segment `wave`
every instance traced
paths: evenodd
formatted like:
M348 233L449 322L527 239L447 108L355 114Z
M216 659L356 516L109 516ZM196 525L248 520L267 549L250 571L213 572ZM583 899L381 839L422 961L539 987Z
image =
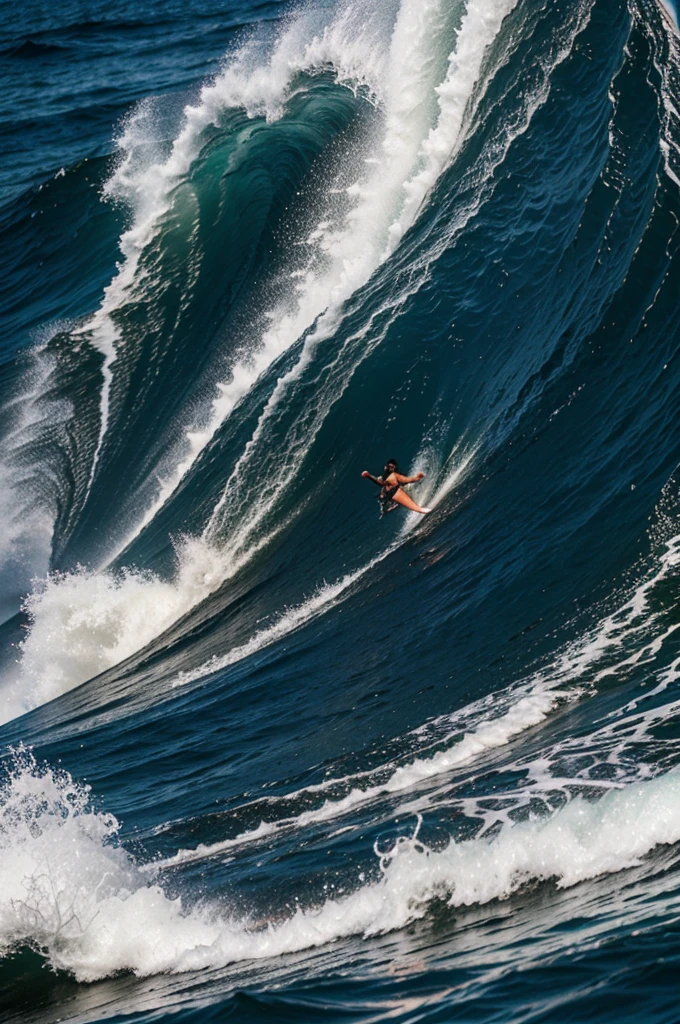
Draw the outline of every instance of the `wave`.
M145 103L129 118L120 137L121 162L107 186L107 194L132 204L134 222L121 238L123 261L95 316L76 331L79 339L87 338L103 356L99 435L80 505L92 491L105 444L114 445L109 424L116 366L120 380L129 379L133 369L119 358L121 310L148 287L147 255L177 199L179 183L184 181L205 147L207 131L228 111L244 107L248 120L285 120L287 105L296 88L310 88L299 76L330 65L335 79L365 91L380 111L380 123L369 142L350 154L350 168L358 177L337 203L332 189L327 190L327 205L311 234L306 264L295 261L286 271L292 290L266 317L278 323L248 345L241 363L237 344L230 382L220 386L221 397L211 408L208 430L190 431L193 447L160 495L109 557L124 549L153 521L230 414L270 366L289 349L296 350L289 365L278 370L247 440L233 458L231 471L212 502L202 540L182 550L174 600L161 602L179 617L231 577L289 525L279 506L293 478L299 478L310 447L358 369L382 344L387 327L419 284L410 280L405 293L379 308L340 348L319 359L320 344L337 330L346 302L394 250L422 207L423 201L461 145L484 95L484 85L509 58L515 38L497 42L514 3L498 2L491 10L474 2L458 12L459 20L434 0L424 8L403 2L392 25L366 23L351 6L335 21L319 30L310 14L298 17L276 42L265 63L257 46L246 45L184 116L184 124L165 162L156 159L164 143L154 128L155 106ZM525 94L519 114L505 124L502 138L495 137L484 171L487 186L513 139L522 133L548 94L550 71L565 58L588 13L587 8L565 26L561 47L550 54L535 89ZM473 465L477 447L460 440L441 458L430 460L428 493L442 500ZM307 388L310 375L316 384L314 401L291 424L278 421L294 407L290 389ZM69 575L67 606L85 624L93 585L91 574L83 574L81 613L76 610L76 578ZM153 637L131 625L130 641L106 643L105 650L133 652L134 644ZM457 231L477 213L486 193L477 180L472 206L459 212ZM431 49L431 39L444 26L455 36L453 51ZM85 652L82 668L71 662L71 687L83 681L93 664ZM101 585L101 593L124 593L113 573ZM42 600L39 594L29 602L35 630L41 616ZM185 576L211 578L210 587L184 587ZM139 480L135 503L162 470ZM116 638L135 615L114 616ZM155 588L165 595L165 585L148 576L149 604ZM58 577L45 589L54 610ZM107 609L103 606L91 622L95 634ZM188 551L200 552L195 570L188 567ZM271 444L274 434L286 438L285 450ZM206 554L214 559L212 571L205 573ZM60 688L44 684L42 692L56 694ZM376 318L386 314L385 324L376 331ZM107 658L97 656L96 664L108 668ZM126 339L126 358L129 364L131 345ZM483 65L495 44L492 62ZM169 624L163 614L155 622Z
M0 506L4 527L0 544L0 584L3 618L15 613L17 606L33 580L44 576L49 569L54 526L62 497L58 480L35 462L35 451L63 432L73 413L72 404L66 399L54 399L49 394L55 370L55 360L48 349L50 335L57 333L62 325L53 325L50 331L44 332L28 356L29 369L23 371L20 384L12 398L4 403L0 412L3 428L4 455L0 468Z
M20 646L21 656L15 672L6 674L0 720L7 721L59 696L129 657L163 632L189 607L199 602L220 584L215 575L216 559L214 551L199 541L186 540L180 556L181 567L176 582L168 583L150 574L131 570L114 576L85 570L69 574L53 574L40 583L23 604L30 626L29 634Z
M456 907L479 905L509 897L530 883L552 882L561 888L637 865L657 846L680 841L680 775L676 769L659 778L625 787L591 803L579 797L547 819L505 826L494 838L452 842L438 852L427 847L417 833L399 839L379 857L378 877L345 896L326 897L317 904L302 903L292 917L265 922L228 915L219 905L187 906L150 881L132 857L114 841L119 826L114 816L92 810L88 788L76 785L68 774L39 767L27 757L15 766L2 793L0 815L1 878L0 947L5 952L24 944L42 953L54 969L69 971L80 981L91 981L127 970L142 975L217 967L240 960L274 957L355 935L369 936L399 929L427 915L434 901Z
M129 655L157 634L135 625L138 615L112 611L118 595L164 609L146 620L159 628L169 624L166 611L180 617L235 572L286 527L275 507L284 482L328 411L328 403L316 407L314 424L300 420L297 440L289 434L288 455L272 468L254 506L251 499L253 473L248 464L259 458L259 442L283 395L309 364L319 343L335 331L345 303L387 258L415 217L427 192L440 175L473 114L485 57L515 2L498 0L490 11L475 2L452 12L438 0L422 5L405 0L385 22L384 11L369 19L349 4L336 19L325 23L314 10L296 16L268 52L258 40L247 42L183 114L183 125L165 158L167 128L154 102L143 102L124 123L119 139L120 160L104 191L110 199L130 206L132 223L119 239L122 260L97 312L69 332L74 347L85 346L99 354L102 380L97 438L89 452L89 471L80 469L72 506L61 524L83 531L97 476L104 472L105 447L109 446L107 474L113 473L113 450L120 445L121 389L127 387L142 351L129 335L123 314L141 301L153 309L153 252L178 206L182 188L210 148L210 130L240 110L250 125L283 124L296 95L315 89L315 77L331 69L333 80L361 95L361 102L380 113L370 142L362 141L344 159L342 175L356 180L343 189L326 188L321 213L308 235L303 263L296 254L284 273L284 291L263 319L273 325L235 345L234 358L203 428L189 428L189 454L175 457L172 440L156 438L166 466L176 464L160 493L125 539L108 552L109 559L125 548L155 518L228 417L271 365L293 346L302 346L291 367L281 373L208 517L202 540L183 546L172 599L164 583L147 574L105 575L97 584L91 572L55 576L29 599L27 606L36 638L22 649L29 679L37 666L43 681L24 687L23 707L83 682L95 668L109 667L111 651ZM103 623L108 632L94 660L82 644L74 644L73 655L50 664L38 658L33 666L29 650L41 648L58 615L65 636L83 635L95 586L102 601L90 623L91 635L100 637ZM330 382L328 402L337 400L357 366L380 340L369 341L361 331L364 351L337 366L342 383ZM164 471L162 465L139 481L134 506ZM185 579L211 578L210 585L196 587ZM197 552L197 565L188 568L189 552ZM467 458L448 475L459 477ZM63 588L62 608L57 612L59 587ZM206 572L205 563L212 556L213 568Z
M113 982L95 1002L160 1012L293 978L313 984L347 962L371 1015L394 982L380 972L406 949L420 988L435 959L460 1009L471 990L507 1017L541 1011L531 980L536 965L571 961L575 936L604 992L610 967L639 925L646 935L640 970L671 947L661 935L675 908L680 827L678 593L680 584L677 267L680 182L677 30L655 0L539 6L523 0L390 0L370 9L345 1L301 9L240 39L207 83L139 102L119 126L114 157L68 167L6 208L9 322L32 346L20 360L10 340L0 378L9 399L0 408L1 591L6 601L6 644L0 698L1 736L42 744L39 755L20 748L0 765L0 972L8 1000L25 1001L27 977L40 964L86 983L128 972L141 977L204 970L193 981ZM426 518L397 513L381 519L360 472L390 454L426 476L412 492L436 510ZM50 239L60 238L36 280L26 284ZM87 1014L92 994L67 983ZM408 998L401 964L395 1000Z
M257 827L234 837L211 844L202 844L193 849L181 849L170 857L154 862L154 871L213 857L293 828L303 828L322 822L334 821L339 817L372 803L380 796L407 793L409 800L409 811L413 809L413 791L426 781L449 775L457 769L479 759L482 755L507 745L518 736L545 721L550 712L578 695L559 692L531 693L505 695L496 702L502 706L494 715L484 718L462 734L459 727L439 739L437 745L446 747L434 753L427 748L419 750L419 756L399 765L386 764L370 771L343 778L333 778L279 798L269 798L261 802L267 807L267 815ZM473 717L476 709L466 708L457 716L447 716L446 720ZM309 805L317 802L316 808L289 813L297 805ZM428 723L429 728L441 728L442 722ZM484 710L488 707L489 700L483 702Z
M150 104L143 104L130 118L119 140L122 161L106 187L107 195L132 205L134 223L119 240L123 259L118 275L106 290L103 303L91 322L83 327L104 356L104 387L102 393L98 453L107 432L109 419L109 395L119 333L113 313L124 304L139 275L140 260L160 230L163 217L170 212L178 184L185 179L204 146L206 130L229 111L243 109L249 120L278 120L283 116L299 75L330 65L336 79L357 88L365 83L372 87L370 42L362 38L345 40L343 32L348 17L309 40L319 16L301 15L282 35L267 63L262 64L259 48L247 43L212 84L204 86L198 104L185 108L184 124L166 161L157 161L153 146L154 122ZM176 468L172 484L167 484L153 508L147 512L138 528L143 528L172 492L226 415L255 380L287 346L265 340L258 353L231 368L232 383L221 387L220 411L213 415L208 431L189 431L190 455ZM96 473L96 457L90 474Z
M680 624L669 619L667 609L655 609L657 598L680 565L680 537L667 541L656 566L617 607L586 632L554 654L547 665L526 678L455 712L422 724L399 742L409 752L365 771L338 777L329 767L326 781L276 797L269 797L236 808L225 815L224 828L261 816L259 825L216 842L181 851L161 863L165 867L211 857L282 832L332 820L375 803L381 795L404 796L410 808L429 806L429 796L419 806L417 795L429 782L444 788L456 770L512 743L559 711L582 700L592 699L612 679L621 688L627 676L644 665L653 665L656 685L609 715L610 721L585 738L562 741L535 766L530 760L523 766L533 779L535 789L562 791L591 786L596 790L631 781L626 763L633 747L655 746L654 727L676 715L676 702L656 704L678 675L678 662L672 658L673 636ZM286 635L333 604L346 587L356 583L356 575L335 588L325 588L308 604L287 614L244 646L180 675L172 687L200 681ZM593 756L607 760L612 778L575 772L574 765L565 779L547 768L564 760L571 750L588 751L587 768ZM645 775L645 763L633 759L633 773ZM507 807L516 809L524 803L506 794ZM661 651L671 651L671 664L667 665L667 654L659 658ZM647 712L640 709L643 703L652 702ZM496 822L499 815L495 806L491 818Z
M207 524L208 537L221 529L226 504L256 447L264 427L293 379L307 366L318 344L336 331L344 304L390 254L401 235L414 220L420 204L450 158L463 128L463 115L479 77L482 60L515 2L500 0L482 17L482 5L473 3L464 12L443 84L438 84L442 42L450 33L450 16L439 0L418 4L405 1L400 5L388 47L367 30L363 13L361 32L357 36L357 12L347 7L341 17L308 42L309 26L300 20L282 36L267 66L244 80L241 67L231 68L202 94L200 105L187 111L187 123L162 174L172 167L172 177L187 170L205 126L223 108L244 105L252 118L264 109L269 119L283 116L288 91L299 72L330 66L337 81L367 90L380 109L384 127L376 133L367 152L363 146L353 156L352 173L357 176L340 203L333 187L320 219L308 234L310 252L306 263L289 270L290 287L265 317L270 324L258 338L247 340L245 354L231 366L229 380L217 383L218 394L206 425L188 431L189 453L182 457L153 504L123 543L124 548L154 518L230 414L263 373L314 326L293 369L280 377L261 415L254 434L228 480ZM438 112L433 111L435 94L438 98ZM270 487L281 486L278 475ZM291 472L287 463L280 476Z
M50 232L30 215L66 202L89 224L94 204L106 220L91 276L60 322L39 338L26 363L6 364L0 374L14 398L1 407L0 507L9 526L0 553L9 612L32 572L41 576L5 636L27 627L2 678L2 736L44 744L40 756L67 762L72 775L20 750L0 768L0 972L11 981L40 962L86 983L127 971L143 976L246 966L195 980L198 1001L254 978L291 977L287 954L313 949L316 978L345 958L377 969L416 934L417 954L461 978L468 967L485 999L502 975L502 1013L513 1014L506 984L529 969L607 940L595 972L642 921L651 945L675 910L680 832L678 593L680 562L677 390L678 39L653 0L617 5L389 0L368 12L350 0L340 10L307 8L242 40L200 92L143 101L122 122L102 204L83 202L102 170L68 168L22 204L16 237L37 249ZM413 494L437 507L431 517L379 516L359 471L391 453L426 475ZM66 283L84 256L70 251L61 268ZM94 779L113 816L76 777ZM120 262L114 275L103 249L118 245Z

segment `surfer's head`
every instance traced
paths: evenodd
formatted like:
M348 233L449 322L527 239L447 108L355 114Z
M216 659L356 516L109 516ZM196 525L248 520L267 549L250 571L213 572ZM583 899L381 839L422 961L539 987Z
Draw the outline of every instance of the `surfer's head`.
M398 472L398 464L396 459L390 458L386 463L384 468L384 472L387 476L394 472Z

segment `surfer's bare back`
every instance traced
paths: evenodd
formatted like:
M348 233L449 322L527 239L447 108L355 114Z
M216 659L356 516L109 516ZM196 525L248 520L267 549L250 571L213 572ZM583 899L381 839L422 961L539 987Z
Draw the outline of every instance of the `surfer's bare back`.
M396 459L389 459L386 464L381 477L375 477L366 470L361 473L362 477L370 480L381 488L379 498L381 506L381 515L393 510L400 505L411 511L426 514L432 511L430 507L419 506L403 489L403 485L415 482L425 478L422 472L410 477L399 473Z

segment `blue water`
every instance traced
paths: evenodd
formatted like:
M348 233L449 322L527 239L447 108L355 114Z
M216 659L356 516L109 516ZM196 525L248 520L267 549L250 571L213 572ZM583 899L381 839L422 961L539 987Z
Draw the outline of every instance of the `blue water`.
M0 9L0 215L2 274L0 301L0 1015L3 1021L180 1021L676 1021L680 893L680 357L680 41L670 6L648 0L403 0L291 3L27 3ZM360 477L392 456L421 481L409 490L432 514L379 513L376 489Z

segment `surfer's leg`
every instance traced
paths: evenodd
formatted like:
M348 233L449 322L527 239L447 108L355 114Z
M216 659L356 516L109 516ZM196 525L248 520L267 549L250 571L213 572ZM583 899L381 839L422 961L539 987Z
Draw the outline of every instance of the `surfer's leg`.
M426 514L432 510L430 508L419 506L401 487L392 495L392 500L398 503L409 510L422 514Z

